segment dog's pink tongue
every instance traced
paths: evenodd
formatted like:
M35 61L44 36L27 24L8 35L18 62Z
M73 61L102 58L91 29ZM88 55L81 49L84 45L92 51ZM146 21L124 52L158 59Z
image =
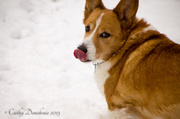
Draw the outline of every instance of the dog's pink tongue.
M85 60L86 62L86 57L87 57L86 53L85 53L82 51L78 49L76 49L75 51L74 49L74 54L75 58L79 59L84 62Z

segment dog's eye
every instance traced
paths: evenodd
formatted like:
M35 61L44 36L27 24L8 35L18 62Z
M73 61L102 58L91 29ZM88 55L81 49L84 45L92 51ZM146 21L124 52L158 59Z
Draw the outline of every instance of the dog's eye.
M110 34L106 32L102 32L104 33L100 34L100 37L105 38L111 37L110 36Z
M89 32L90 30L90 26L86 26L85 28L86 32Z

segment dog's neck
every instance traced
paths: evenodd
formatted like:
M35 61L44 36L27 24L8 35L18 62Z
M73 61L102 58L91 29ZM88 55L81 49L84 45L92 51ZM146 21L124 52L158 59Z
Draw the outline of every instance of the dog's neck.
M160 33L154 28L150 25L144 20L143 19L139 20L137 18L134 22L134 23L129 31L127 31L127 35L128 35L125 40L126 40L123 46L120 48L119 49L116 53L112 54L113 55L109 58L108 62L109 60L112 64L112 66L116 65L120 60L121 62L122 57L123 57L129 54L134 50L137 49L135 48L142 44L155 35L159 35ZM148 30L150 30L152 31L147 33Z

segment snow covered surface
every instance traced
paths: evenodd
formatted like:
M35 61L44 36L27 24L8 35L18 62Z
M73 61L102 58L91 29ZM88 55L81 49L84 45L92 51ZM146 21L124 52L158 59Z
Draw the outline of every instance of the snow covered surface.
M106 117L108 111L106 103L104 98L99 91L93 78L94 67L91 63L87 64L82 63L74 58L73 51L82 40L84 32L84 27L82 23L85 0L0 0L0 119L101 119ZM140 0L140 5L137 16L141 18L143 17L161 32L165 34L175 42L180 43L180 13L179 15L180 7L180 0ZM102 0L109 9L115 7L119 0ZM37 112L40 114L31 114L29 111ZM39 112L49 112L49 114L44 115ZM56 115L50 115L54 113Z

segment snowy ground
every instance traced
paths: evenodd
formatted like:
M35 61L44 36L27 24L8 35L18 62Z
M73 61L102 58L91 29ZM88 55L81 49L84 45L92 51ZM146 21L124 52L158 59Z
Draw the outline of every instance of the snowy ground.
M101 119L105 117L107 113L107 107L104 97L99 92L93 79L93 74L94 68L92 64L84 64L77 60L73 56L73 51L80 42L82 41L84 32L84 27L82 23L85 0L0 0L0 119ZM180 7L180 0L140 0L140 8L138 12L138 17L142 18L142 16L161 32L164 33L175 42L180 43L180 13L179 15ZM115 7L119 0L103 0L106 6L109 8ZM34 112L50 112L46 115L39 114L41 115L26 115L24 114L31 110ZM50 115L51 112L57 112L56 115ZM23 114L19 114L20 111Z

